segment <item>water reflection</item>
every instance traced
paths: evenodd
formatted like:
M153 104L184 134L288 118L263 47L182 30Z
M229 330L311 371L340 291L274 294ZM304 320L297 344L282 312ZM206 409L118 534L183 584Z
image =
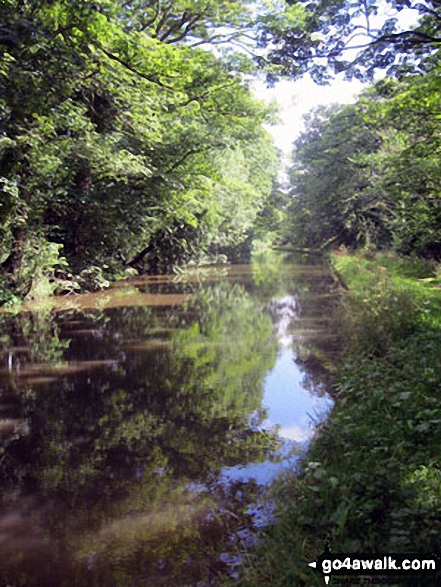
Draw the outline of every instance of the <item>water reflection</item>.
M316 369L306 372L304 362L294 350L295 342L298 348L306 343L298 325L301 319L299 295L287 295L272 301L269 306L273 321L273 328L278 345L278 352L274 367L268 372L263 385L264 392L262 402L266 417L260 426L261 430L277 431L277 436L283 441L278 451L273 454L271 458L262 463L251 463L228 468L223 471L223 478L227 480L239 479L243 481L253 479L262 484L267 484L285 469L295 465L315 432L315 425L325 419L333 404L332 400L326 392L326 381L327 371L316 358ZM307 346L309 354L313 350ZM310 366L312 361L310 354L309 359Z
M329 319L334 298L328 294L333 281L324 268L273 264L271 268L236 266L220 278L211 272L204 282L190 277L175 284L167 278L141 280L94 297L75 296L72 302L64 299L57 307L3 317L0 381L0 569L7 583L34 586L204 585L214 585L216 576L234 566L235 541L243 541L263 519L263 484L291 461L313 432L310 415L330 406L324 391L325 377L320 354L329 348L329 327L326 345L311 347L305 326L318 337L324 315Z
M314 393L310 393L312 387L307 378L317 374L313 369L309 368L309 374L305 374L304 360L300 357L299 350L295 351L294 346L295 338L298 346L303 337L299 334L299 323L301 316L299 297L291 295L276 300L269 306L274 317L274 325L278 342L279 350L275 366L267 375L264 385L264 393L263 404L269 406L268 418L264 425L279 426L279 435L283 438L296 442L300 444L309 441L314 432L313 426L315 422L323 420L332 405L332 401L325 391L324 381L317 381L313 387ZM318 365L322 368L323 375L326 371L318 361ZM311 357L309 363L311 367Z

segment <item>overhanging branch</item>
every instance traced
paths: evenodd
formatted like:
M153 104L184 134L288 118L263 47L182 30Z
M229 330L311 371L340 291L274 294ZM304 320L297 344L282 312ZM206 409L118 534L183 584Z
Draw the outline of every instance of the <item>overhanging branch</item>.
M173 89L172 87L165 84L158 79L152 77L140 71L135 68L129 63L123 59L101 46L97 46L108 58L117 62L131 72L151 83L155 84L162 88L169 90Z

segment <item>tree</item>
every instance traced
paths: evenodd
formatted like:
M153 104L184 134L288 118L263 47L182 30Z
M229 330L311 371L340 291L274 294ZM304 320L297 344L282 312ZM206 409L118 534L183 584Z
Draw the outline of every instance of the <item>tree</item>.
M386 0L382 3L375 0L365 0L361 2L350 0L328 0L321 2L299 2L295 0L288 0L286 10L287 18L272 19L264 18L261 22L260 42L262 46L272 46L265 60L262 56L259 62L271 64L270 79L280 74L298 77L308 71L317 83L326 83L333 75L344 72L347 78L356 77L363 80L372 80L376 69L386 70L389 76L411 72L424 73L432 68L441 42L441 8L438 1L419 2L419 0ZM297 22L289 17L294 9L297 14ZM400 20L405 23L414 22L414 25L400 24ZM290 26L284 26L290 18Z
M401 253L413 253L438 259L441 255L441 201L439 188L440 168L439 76L436 72L416 78L411 77L401 80L383 80L362 94L356 105L332 110L320 109L310 115L308 128L295 143L294 162L291 175L293 187L287 233L290 239L305 245L319 247L329 244L392 246Z
M128 29L146 33L151 37L170 44L185 42L192 46L196 46L207 43L214 44L239 41L241 37L252 32L253 13L256 8L256 3L251 0L243 0L239 2L228 0L170 0L163 2L155 0L136 0L125 4L121 8L123 21Z
M348 106L343 108L334 106L330 108L320 107L307 117L308 128L295 143L294 162L291 172L292 189L289 210L287 236L291 241L303 246L319 248L331 243L350 244L363 243L372 238L374 233L376 238L386 239L379 217L381 205L376 194L372 189L369 174L365 174L363 167L358 165L357 158L377 151L381 144L379 135L371 125L367 124L354 106Z
M120 271L129 263L139 266L145 257L151 270L165 270L197 253L198 247L207 247L222 221L224 203L213 207L216 181L222 174L218 163L229 152L243 149L253 141L266 141L260 124L268 118L268 110L253 99L237 66L248 67L242 59L227 63L198 45L225 39L221 26L228 27L239 43L239 31L246 27L255 5L245 0L239 3L199 1L122 3L116 0L72 4L62 0L28 3L10 0L0 7L2 64L0 71L0 169L4 199L1 209L4 238L0 255L3 279L19 296L29 292L39 257L52 258L52 277L69 271L50 253L56 244L76 273L92 265L109 266L109 272ZM260 202L270 190L265 182L256 191L252 184L241 192L246 201L251 190ZM247 235L236 228L232 229L239 241Z
M380 82L360 100L360 107L366 120L375 125L382 138L382 149L365 162L372 169L376 169L374 189L383 195L389 210L389 227L395 248L402 253L414 253L428 257L441 258L441 195L439 187L441 172L439 157L441 146L440 138L439 97L440 90L439 69L423 76L406 78L398 82L387 80Z

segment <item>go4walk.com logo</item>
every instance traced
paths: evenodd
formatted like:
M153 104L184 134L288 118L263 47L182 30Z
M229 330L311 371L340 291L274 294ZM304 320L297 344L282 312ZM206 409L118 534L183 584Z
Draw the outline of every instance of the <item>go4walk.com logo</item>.
M337 554L331 553L328 549L315 561L308 564L322 574L327 586L330 581L330 577L357 576L361 577L365 576L381 578L404 576L411 577L430 577L434 579L433 586L437 585L436 581L441 581L441 557L436 554L424 555L411 553L401 554ZM375 585L375 580L370 583Z

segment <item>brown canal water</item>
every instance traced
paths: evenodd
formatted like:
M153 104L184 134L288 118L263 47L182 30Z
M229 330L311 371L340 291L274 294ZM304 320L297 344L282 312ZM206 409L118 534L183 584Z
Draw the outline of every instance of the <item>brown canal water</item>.
M260 528L271 520L271 503L265 498L266 488L284 469L295 467L316 429L333 405L327 391L327 369L338 347L338 324L334 318L338 297L333 279L325 265L295 264L278 256L272 263L234 266L195 272L177 278L161 276L120 283L102 293L51 299L45 307L30 305L16 315L3 314L0 318L0 587L69 587L216 586L224 574L234 577L240 568L241 552L254 544Z

